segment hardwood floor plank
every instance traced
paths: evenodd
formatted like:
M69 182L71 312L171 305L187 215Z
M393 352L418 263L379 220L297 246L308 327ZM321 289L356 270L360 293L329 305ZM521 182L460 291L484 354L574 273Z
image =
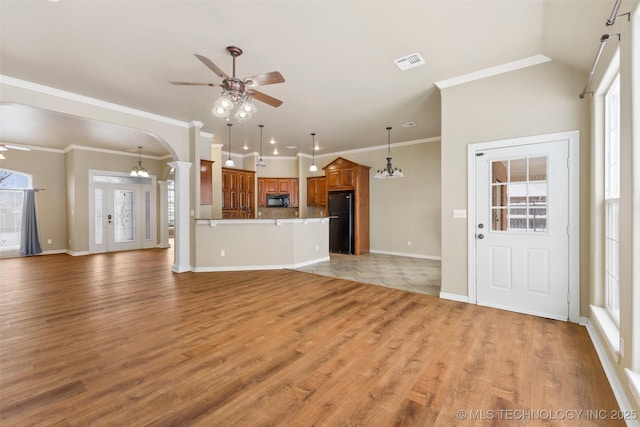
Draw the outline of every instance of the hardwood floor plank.
M0 418L3 426L58 425L83 425L312 426L357 425L448 426L461 423L458 410L474 416L463 425L501 424L500 419L480 420L480 415L512 414L516 411L618 409L588 334L582 326L439 299L435 297L291 270L177 274L171 272L171 250L151 250L72 257L65 254L0 260ZM510 420L510 425L563 425L550 420ZM583 418L578 425L599 426L601 421Z

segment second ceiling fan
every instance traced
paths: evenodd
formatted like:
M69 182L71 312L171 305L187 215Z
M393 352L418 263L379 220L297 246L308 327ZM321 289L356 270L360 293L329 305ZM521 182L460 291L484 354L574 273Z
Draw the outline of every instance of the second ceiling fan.
M169 83L175 85L207 86L223 88L222 98L217 101L213 111L214 114L221 117L228 115L228 111L235 105L247 104L247 108L246 112L250 113L255 111L255 107L249 105L249 99L255 99L274 107L279 107L283 102L262 92L255 90L255 87L285 82L285 80L279 71L275 71L259 74L241 79L236 76L236 58L243 53L242 49L234 46L228 46L226 49L233 58L233 72L231 77L206 57L198 54L194 54L200 61L222 79L222 83L206 83L190 82L170 81ZM226 105L228 99L232 105ZM217 108L219 114L215 113ZM253 107L253 111L249 110Z

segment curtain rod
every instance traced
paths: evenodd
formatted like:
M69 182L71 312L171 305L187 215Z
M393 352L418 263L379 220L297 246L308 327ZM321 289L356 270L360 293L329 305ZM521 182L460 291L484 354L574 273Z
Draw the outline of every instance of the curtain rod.
M619 15L617 14L621 3L621 0L616 0L616 1L613 8L609 18L608 18L606 22L606 26L611 26L615 24L615 21L617 17L623 16L627 16L629 21L630 21L630 12L624 13Z
M591 69L587 77L584 88L582 92L579 96L581 99L584 98L586 93L594 93L592 92L587 92L590 83L603 50L606 43L610 36L609 34L603 34L600 39L600 44L598 47ZM620 40L620 34L613 34L618 37L618 40Z

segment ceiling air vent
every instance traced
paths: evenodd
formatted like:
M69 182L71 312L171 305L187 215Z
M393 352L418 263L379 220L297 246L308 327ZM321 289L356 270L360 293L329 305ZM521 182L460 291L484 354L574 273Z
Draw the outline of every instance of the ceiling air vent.
M394 62L398 67L402 71L422 65L426 64L426 63L419 53L415 53L410 55L394 60Z

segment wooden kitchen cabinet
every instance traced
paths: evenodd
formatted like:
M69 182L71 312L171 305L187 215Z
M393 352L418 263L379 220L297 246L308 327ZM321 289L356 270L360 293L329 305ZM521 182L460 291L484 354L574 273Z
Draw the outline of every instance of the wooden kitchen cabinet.
M322 206L324 207L327 203L327 194L326 177L308 177L307 180L307 206Z
M340 157L339 157L324 167L326 180L326 193L327 195L334 191L348 191L350 190L354 192L354 215L353 219L354 233L354 254L358 255L368 253L370 249L370 234L369 185L369 173L370 167L356 163Z
M299 207L299 182L297 178L258 178L258 206L262 207L266 207L266 194L289 194L290 203L290 207Z
M223 195L222 218L255 218L255 172L243 170L227 168L222 167L222 189Z
M200 205L211 205L213 197L212 196L212 179L213 161L200 159Z

